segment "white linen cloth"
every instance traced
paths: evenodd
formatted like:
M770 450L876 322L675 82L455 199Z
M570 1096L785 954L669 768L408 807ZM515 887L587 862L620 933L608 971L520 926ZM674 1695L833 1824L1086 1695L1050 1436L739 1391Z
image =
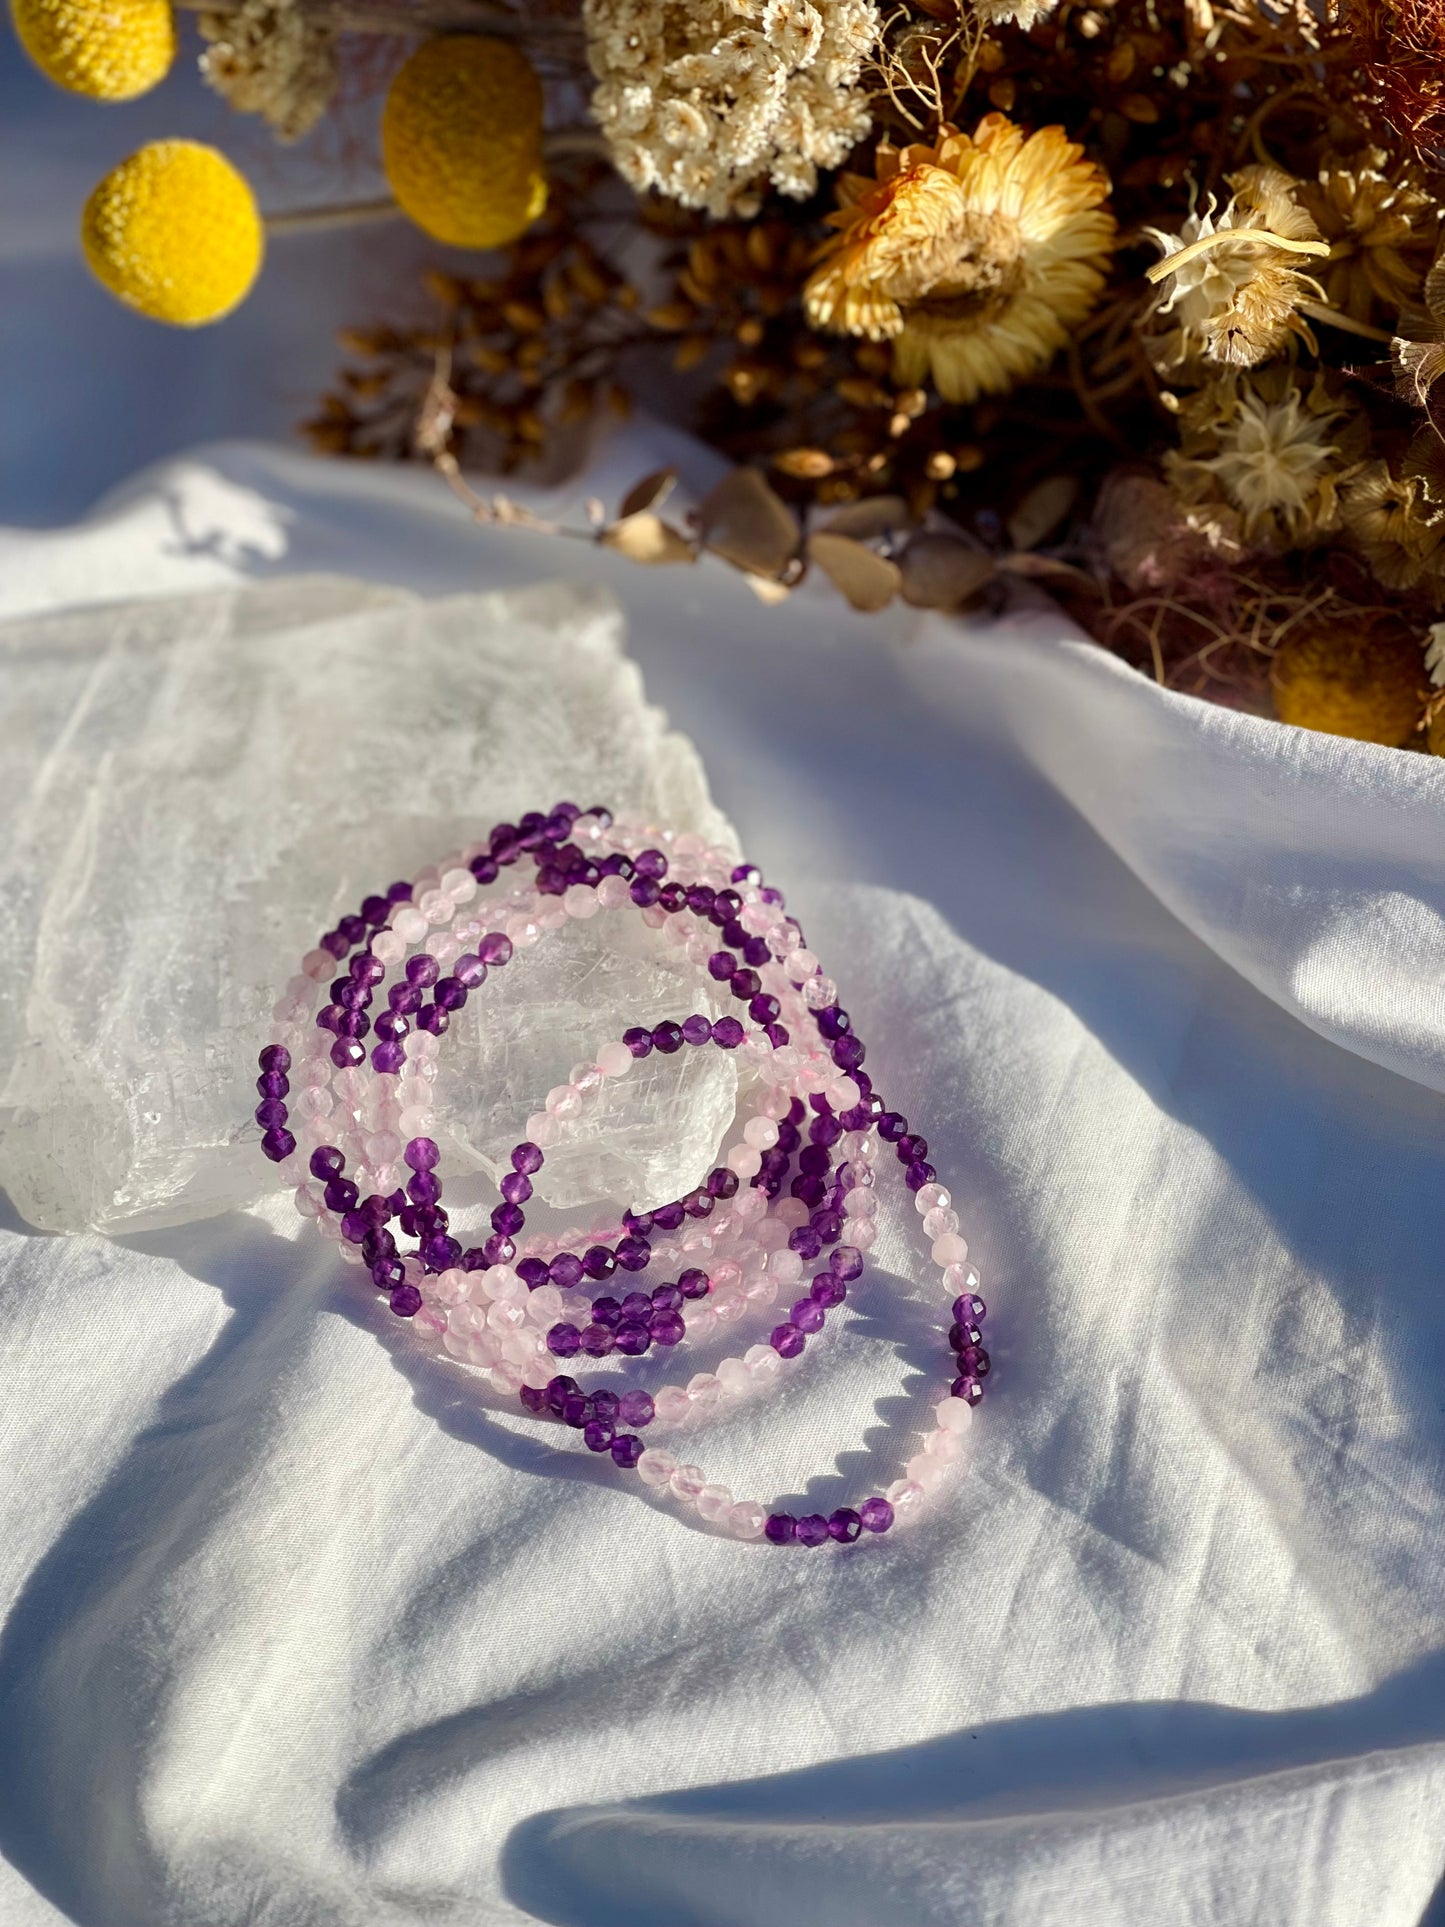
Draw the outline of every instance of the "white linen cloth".
M574 1447L479 1398L289 1226L281 1203L119 1240L38 1237L13 1218L0 1241L0 1921L94 1927L556 1922L563 1927L1243 1927L1411 1927L1429 1914L1445 1860L1445 1343L1440 1130L1445 1011L1445 769L1426 759L1309 736L1163 694L1041 613L995 627L855 619L822 591L767 611L723 568L644 572L579 546L472 526L429 475L362 471L238 445L166 465L73 530L0 539L4 613L319 569L435 593L571 574L611 584L651 695L698 744L718 803L802 918L869 1044L868 1067L928 1137L983 1269L996 1376L975 1428L975 1465L912 1529L840 1554L743 1547L707 1535ZM694 1456L741 1492L829 1505L888 1477L938 1378L938 1337L900 1288L920 1257L907 1212L878 1247L870 1285L779 1396L699 1435ZM657 456L660 439L616 449L587 486L606 494Z

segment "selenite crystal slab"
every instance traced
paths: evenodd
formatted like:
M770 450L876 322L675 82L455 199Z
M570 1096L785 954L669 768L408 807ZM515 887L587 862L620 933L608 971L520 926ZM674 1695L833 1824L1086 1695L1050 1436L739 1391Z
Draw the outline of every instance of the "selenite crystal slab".
M7 748L0 764L0 1180L27 1221L44 1229L136 1230L190 1220L250 1201L268 1186L252 1112L255 1059L283 985L321 932L369 891L483 835L493 822L564 798L639 810L731 844L693 748L645 698L638 670L623 654L621 614L606 594L561 585L432 601L340 580L294 578L262 586L49 615L0 625L0 704ZM661 935L616 913L544 938L476 996L444 1044L437 1126L465 1167L492 1173L548 1090L628 1024L712 1008ZM551 1204L657 1203L700 1181L736 1101L736 1068L721 1051L648 1062L573 1126L547 1163Z

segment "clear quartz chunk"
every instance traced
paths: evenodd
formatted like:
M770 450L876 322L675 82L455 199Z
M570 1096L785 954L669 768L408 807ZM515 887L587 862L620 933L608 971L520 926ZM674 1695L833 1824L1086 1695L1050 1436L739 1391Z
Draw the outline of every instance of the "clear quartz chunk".
M252 1114L256 1053L270 1031L273 1005L320 933L372 891L483 835L493 822L562 799L632 808L731 845L731 830L710 802L697 753L646 700L637 668L623 655L621 614L605 594L563 585L434 600L332 579L289 578L272 584L32 617L0 625L0 709L7 727L0 796L0 1180L27 1221L46 1230L135 1230L191 1220L251 1201L269 1184ZM438 1081L439 1126L477 1170L501 1163L548 1089L628 1025L708 1007L684 995L674 952L638 919L619 911L546 937L477 993L442 1049L455 1074ZM706 1048L648 1067L591 1100L546 1169L553 1202L644 1201L698 1183L730 1113L736 1071L721 1052ZM630 943L614 956L600 941L631 921Z

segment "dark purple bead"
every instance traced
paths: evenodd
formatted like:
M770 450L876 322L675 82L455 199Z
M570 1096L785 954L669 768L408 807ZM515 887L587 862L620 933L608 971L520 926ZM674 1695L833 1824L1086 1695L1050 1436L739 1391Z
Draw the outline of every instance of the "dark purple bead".
M735 971L729 981L731 994L740 1001L751 999L759 994L761 986L757 972L746 967Z
M905 1184L910 1191L917 1192L926 1185L935 1181L937 1174L934 1167L929 1163L921 1161L909 1165L905 1174Z
M742 907L742 901L737 892L731 889L725 889L717 893L714 905L714 913L724 922L729 921L737 916Z
M811 1549L818 1547L828 1542L830 1536L828 1520L823 1514L804 1515L798 1519L796 1527L796 1539L798 1543Z
M416 1172L433 1170L439 1162L439 1150L435 1142L428 1137L418 1137L409 1141L403 1149L403 1159L406 1165Z
M413 891L411 883L405 880L398 880L389 886L386 894L390 903L408 902L412 899Z
M469 1272L487 1269L488 1262L481 1248L474 1247L465 1251L459 1263L461 1268Z
M375 1023L375 1030L378 1038L388 1042L402 1040L413 1030L409 1016L391 1009L380 1012Z
M864 1267L862 1255L855 1246L840 1244L832 1254L830 1260L830 1269L845 1282L850 1282L861 1275Z
M783 1324L774 1328L770 1335L770 1344L784 1359L790 1359L800 1354L805 1347L806 1338L803 1332L791 1324Z
M762 885L762 872L753 864L745 862L735 867L731 873L731 882L735 884L743 883L751 885Z
M394 1258L398 1253L394 1237L388 1230L372 1226L361 1243L362 1254L368 1265L373 1265L384 1259Z
M664 1231L671 1231L681 1227L685 1214L682 1202L674 1202L658 1208L652 1215L654 1226Z
M265 1156L271 1161L279 1163L287 1158L295 1151L296 1141L292 1133L283 1126L278 1125L266 1130L261 1139L261 1148Z
M613 1333L603 1323L591 1322L581 1330L580 1340L582 1348L591 1356L600 1358L609 1355L614 1348L615 1340Z
M765 1026L763 1034L775 1050L784 1048L790 1042L790 1034L784 1025L775 1022Z
M465 989L470 990L478 987L485 981L487 974L487 966L476 953L468 953L459 957L453 965L453 976Z
M258 1061L260 1070L264 1073L276 1073L284 1077L291 1069L291 1059L289 1051L281 1045L272 1044L264 1047L259 1054Z
M641 1213L629 1209L623 1213L623 1225L627 1235L634 1237L644 1237L651 1231L653 1223L652 1214L647 1212Z
M828 1272L816 1277L811 1287L811 1295L818 1304L826 1309L830 1309L845 1301L846 1295L846 1285L835 1274Z
M337 928L347 947L352 948L366 940L367 928L364 919L354 914L339 919Z
M454 1011L464 1006L467 1000L467 990L455 976L449 976L440 980L436 986L434 993L436 1004L447 1011Z
M386 974L385 966L371 951L359 953L352 958L348 967L352 978L368 986L377 984L383 980Z
M580 1334L577 1326L567 1322L560 1322L549 1329L546 1335L546 1344L549 1351L557 1357L569 1357L575 1355L580 1346Z
M513 1170L518 1173L530 1175L541 1169L544 1162L544 1154L538 1146L528 1141L523 1141L514 1148L509 1159Z
M429 1170L422 1170L414 1173L407 1186L408 1195L414 1204L426 1206L436 1204L442 1193L441 1182L434 1172Z
M499 1188L504 1202L513 1205L523 1205L532 1197L533 1189L530 1179L523 1173L514 1170L503 1176Z
M669 1309L654 1311L647 1323L647 1328L652 1341L661 1346L667 1347L680 1342L685 1332L684 1322L679 1312Z
M683 1301L683 1295L677 1284L665 1284L655 1288L650 1296L653 1311L677 1310Z
M615 1338L616 1348L626 1356L638 1356L646 1352L651 1341L649 1325L637 1319L625 1319L616 1327Z
M689 1193L684 1202L684 1208L687 1215L695 1219L700 1219L709 1216L715 1207L715 1200L705 1188L700 1187Z
M682 1027L673 1021L665 1021L653 1027L652 1038L654 1048L665 1054L672 1054L680 1049L683 1039Z
M824 1114L814 1118L809 1128L809 1139L816 1146L830 1147L836 1143L841 1136L843 1128L839 1120L831 1115Z
M824 1246L835 1244L841 1234L842 1220L838 1213L829 1208L825 1207L813 1212L810 1219L810 1225Z
M546 1408L547 1395L545 1389L524 1385L519 1390L519 1398L526 1409L534 1415L541 1415Z
M739 1020L731 1016L725 1016L712 1024L712 1042L724 1049L733 1049L742 1043L746 1033Z
M850 1035L842 1038L833 1045L831 1054L834 1063L846 1071L852 1071L863 1062L866 1054L864 1045L856 1036Z
M847 1012L835 1006L816 1012L816 1025L821 1036L830 1043L837 1041L851 1031L851 1020Z
M713 887L699 883L689 887L687 895L689 908L696 913L705 914L712 909L715 899Z
M513 955L513 944L505 934L500 932L493 932L483 936L477 948L477 953L488 968L504 965L510 961Z
M796 1252L808 1262L820 1256L822 1243L817 1234L809 1225L794 1227L788 1238L789 1248Z
M857 1540L862 1529L860 1513L848 1507L836 1509L829 1517L827 1523L830 1538L840 1543L849 1544Z
M709 1173L705 1187L709 1195L717 1199L726 1200L735 1196L739 1188L739 1180L736 1173L724 1167L718 1167Z
M421 1293L417 1287L408 1283L403 1283L392 1291L390 1297L390 1310L399 1317L413 1317L421 1308L423 1302Z
M654 1400L646 1391L634 1389L623 1393L618 1403L618 1415L628 1427L644 1428L652 1422L654 1415Z
M569 1375L560 1374L550 1379L546 1388L546 1396L549 1410L555 1415L560 1417L567 1395L580 1389L576 1380Z
M256 1121L265 1128L285 1125L288 1118L288 1110L284 1102L278 1098L266 1098L256 1108L254 1114Z
M592 1305L592 1314L595 1321L605 1326L610 1330L615 1330L623 1315L621 1304L617 1298L609 1294L597 1296Z
M926 1158L928 1149L927 1140L919 1135L910 1133L898 1140L896 1147L896 1154L900 1162L906 1165Z
M627 1272L636 1272L646 1268L651 1256L651 1247L646 1239L634 1237L624 1237L617 1245L615 1255L617 1265Z
M349 1179L335 1175L326 1184L324 1198L327 1209L334 1213L343 1213L351 1210L356 1206L359 1196L358 1187Z
M681 1028L684 1041L691 1046L698 1046L708 1043L712 1036L712 1025L710 1020L702 1014L692 1014L683 1020Z
M426 1239L421 1248L421 1255L426 1264L438 1272L451 1268L460 1256L462 1248L459 1242L445 1233L438 1233Z
M674 915L686 908L687 894L682 885L673 882L663 884L659 894L659 903L662 909Z
M354 1068L362 1063L367 1055L365 1047L357 1038L346 1035L340 1035L330 1049L330 1059L337 1068Z
M402 1043L391 1041L377 1044L370 1055L374 1069L380 1074L399 1074L405 1063L405 1052Z
M654 848L642 850L633 860L635 869L640 876L656 879L662 879L668 872L668 860L662 852Z
M778 1001L770 995L760 993L749 1000L748 1009L750 1017L761 1026L769 1026L777 1019L780 1009Z
M493 1209L490 1215L490 1221L495 1232L513 1238L522 1230L525 1224L525 1214L519 1205L503 1202Z
M391 910L391 904L385 896L372 894L366 897L361 904L361 914L367 923L374 927L378 927L386 922Z
M792 1515L781 1513L774 1513L767 1518L763 1532L769 1542L780 1545L794 1543L796 1535L796 1522Z
M594 1415L593 1402L579 1390L566 1394L562 1402L562 1408L559 1415L565 1424L578 1430Z
M550 1263L548 1270L550 1282L562 1289L573 1289L580 1281L585 1272L580 1260L574 1253L559 1253Z
M631 899L638 907L647 908L657 903L661 893L659 885L650 877L637 876L629 887Z
M616 1421L620 1408L620 1400L617 1394L604 1388L592 1395L589 1401L590 1410L588 1415Z
M449 1027L450 1018L448 1012L440 1006L434 1004L424 1005L417 1015L417 1023L420 1029L437 1036L443 1035Z
M641 1439L629 1434L623 1434L613 1438L610 1447L611 1456L619 1467L629 1470L635 1467L644 1449Z
M622 1040L635 1059L642 1059L651 1053L653 1046L652 1030L638 1026L632 1026L624 1032Z
M320 947L333 957L337 959L343 958L350 947L342 932L338 929L325 933L320 940Z
M900 1112L884 1112L878 1119L878 1129L880 1137L889 1142L896 1143L907 1134L908 1127L906 1118Z
M583 1268L587 1276L595 1280L600 1281L611 1277L615 1271L616 1263L613 1253L604 1245L598 1244L589 1247L583 1255Z
M388 992L388 1002L391 1010L400 1015L414 1015L421 1007L423 1000L423 992L410 983L397 983L390 986Z
M950 1387L950 1395L966 1400L970 1405L977 1405L984 1396L984 1389L980 1380L972 1375L961 1375L953 1381Z
M335 1027L338 1037L342 1039L360 1039L370 1031L370 1020L362 1011L354 1009L344 1009Z
M771 954L767 940L760 936L748 936L740 947L744 963L753 968L759 968L768 962Z
M593 1418L583 1426L583 1439L590 1451L601 1452L608 1449L614 1437L615 1429L611 1421Z
M535 1290L548 1281L549 1269L547 1262L535 1256L520 1259L514 1268L530 1290Z
M794 1303L789 1314L790 1321L797 1330L807 1333L813 1333L822 1329L825 1322L825 1306L810 1295Z
M495 1265L510 1264L516 1255L515 1242L507 1234L495 1233L484 1242L481 1249L487 1266Z
M980 1380L988 1376L991 1370L991 1359L989 1353L983 1348L974 1346L961 1353L959 1361L966 1376L970 1371L974 1377Z
M717 982L728 982L738 967L737 958L729 951L719 950L709 957L707 966L709 973Z
M678 1278L678 1287L685 1298L694 1300L706 1296L710 1287L710 1281L706 1272L694 1266L683 1271Z
M377 1258L369 1267L372 1280L378 1289L391 1291L406 1281L405 1266L394 1256Z
M859 1521L863 1529L873 1533L885 1533L894 1523L894 1511L892 1505L885 1499L879 1496L873 1496L864 1501L858 1510Z
M437 960L428 953L419 953L408 960L405 967L405 974L409 983L418 988L425 989L435 985L441 973Z

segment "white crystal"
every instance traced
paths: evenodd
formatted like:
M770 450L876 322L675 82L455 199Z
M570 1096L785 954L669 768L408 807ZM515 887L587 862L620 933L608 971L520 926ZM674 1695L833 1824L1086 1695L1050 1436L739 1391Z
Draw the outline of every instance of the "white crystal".
M563 586L434 601L336 580L293 578L257 587L56 614L0 624L0 706L7 738L0 787L0 1180L26 1219L44 1229L135 1230L194 1219L250 1201L268 1186L253 1122L255 1057L301 955L366 893L466 845L500 819L565 798L627 807L732 846L730 827L710 803L697 753L645 699L638 670L622 653L620 613L605 594ZM675 949L620 910L549 936L489 982L453 1027L437 1085L438 1127L476 1170L495 1169L557 1079L628 1025L703 1009ZM545 1173L552 1202L656 1202L700 1181L733 1108L736 1070L723 1053L700 1049L654 1065L590 1098L581 1124L564 1124ZM619 954L599 947L609 928L629 932Z

